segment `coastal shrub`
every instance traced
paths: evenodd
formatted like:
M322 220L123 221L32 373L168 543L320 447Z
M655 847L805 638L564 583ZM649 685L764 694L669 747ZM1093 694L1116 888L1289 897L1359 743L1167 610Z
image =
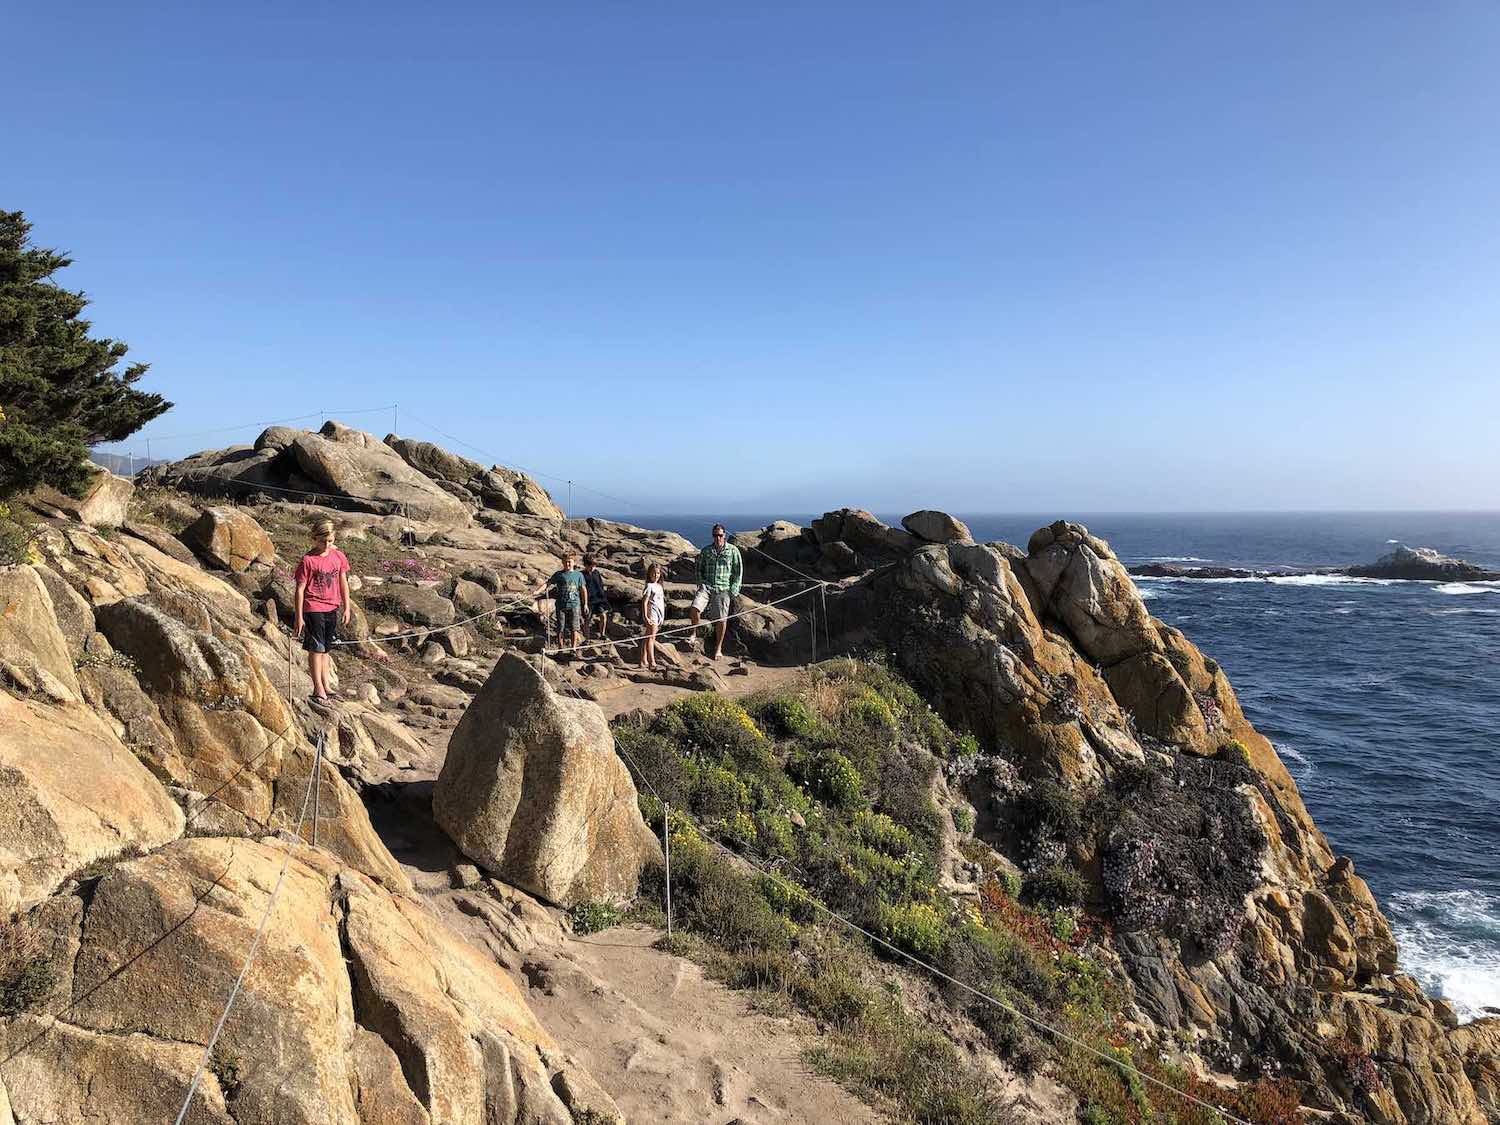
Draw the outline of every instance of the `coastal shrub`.
M1011 820L1024 832L1031 836L1070 841L1078 839L1082 833L1085 819L1081 800L1075 793L1062 784L1049 780L1041 780L1014 796L1010 803Z
M874 1006L850 1026L827 1035L811 1052L812 1061L824 1072L859 1091L895 1102L905 1120L951 1125L988 1125L1005 1120L1005 1104L989 1074L965 1061L946 1034L929 1029L888 1001Z
M756 881L757 890L774 912L801 922L811 921L815 913L807 893L792 880L772 874L761 874Z
M933 799L933 783L938 770L937 760L914 746L887 746L882 751L873 772L874 804L893 820L910 831L920 847L930 852L940 846L944 833L943 814Z
M872 689L867 689L848 703L844 715L845 721L880 730L895 730L898 725L896 716L889 703L877 692Z
M0 1015L11 1016L30 1009L50 995L57 982L47 956L47 942L43 934L26 921L18 919L8 924L0 924Z
M754 820L745 811L737 811L715 822L716 834L722 838L739 847L747 847L757 841L758 834Z
M999 884L1010 899L1019 901L1023 884L1022 876L1017 872L1010 870L1004 870L999 873L997 877Z
M827 749L803 758L794 766L801 778L816 797L837 808L848 809L859 807L864 803L863 778L846 756L836 750Z
M734 870L730 863L694 834L683 831L672 834L672 887L674 912L685 926L694 929L730 951L787 949L789 941L788 926L772 909L750 878ZM658 870L649 869L642 882L661 878ZM660 887L650 889L659 898Z
M915 841L910 831L896 823L887 815L864 810L856 816L854 823L855 831L860 840L888 856L899 858L911 854L915 849Z
M954 805L950 811L951 819L955 829L960 835L967 836L972 834L975 828L976 816L974 809L967 805Z
M40 534L40 527L34 522L13 511L9 505L0 502L0 567L21 565L34 561L36 540Z
M638 793L637 802L642 818L647 825L655 831L660 832L664 811L664 807L661 801L655 796L643 791Z
M784 694L769 698L758 710L758 716L769 732L785 737L809 739L816 736L819 728L816 720L806 704L794 695Z
M603 900L595 900L576 904L569 913L575 933L587 935L613 927L619 924L623 917L622 912L613 904Z
M1059 864L1029 874L1023 879L1021 899L1023 903L1048 909L1076 907L1082 904L1087 892L1087 887L1083 878L1076 870Z
M980 747L977 739L972 733L965 733L957 738L953 744L953 754L957 757L967 759L973 759L978 757L980 753Z
M948 939L948 927L940 912L933 906L922 902L883 908L881 915L882 928L891 942L924 959L934 959L941 954Z
M748 713L738 703L714 692L702 692L677 701L663 711L657 722L658 731L672 739L685 751L711 754L722 753L734 757L748 746L760 743L764 736Z
M732 771L720 766L712 766L698 772L692 784L690 805L695 813L708 818L728 818L750 806L749 788Z
M771 856L789 860L797 858L797 848L795 834L791 821L785 816L763 809L755 813L754 822L761 850Z

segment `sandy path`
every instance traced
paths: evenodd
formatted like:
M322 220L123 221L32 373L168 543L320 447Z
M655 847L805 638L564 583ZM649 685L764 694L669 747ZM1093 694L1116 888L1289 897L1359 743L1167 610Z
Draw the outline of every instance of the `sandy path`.
M833 1081L810 1070L788 1022L752 1011L748 994L732 991L706 978L696 964L650 948L659 932L631 925L584 937L565 936L554 946L531 951L525 966L529 1002L546 1027L614 1098L629 1121L714 1125L806 1122L831 1123L875 1122L881 1119Z

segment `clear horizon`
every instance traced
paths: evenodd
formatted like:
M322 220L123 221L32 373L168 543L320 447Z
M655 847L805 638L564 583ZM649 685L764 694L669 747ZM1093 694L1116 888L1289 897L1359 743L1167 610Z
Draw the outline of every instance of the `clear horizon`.
M1492 130L1500 108L1500 9L1276 4L1237 11L1166 2L1115 10L961 4L936 14L885 4L628 11L604 5L508 10L459 3L429 14L377 1L351 14L278 2L243 10L187 5L28 7L12 15L12 82L24 104L12 118L0 206L26 212L38 243L76 256L59 281L89 294L96 332L126 341L176 409L112 451L171 456L254 439L257 429L172 441L240 418L333 415L384 435L386 418L338 414L399 404L400 432L533 472L556 494L567 479L652 513L876 510L1111 512L1494 511L1500 479L1492 432L1500 410L1500 155Z

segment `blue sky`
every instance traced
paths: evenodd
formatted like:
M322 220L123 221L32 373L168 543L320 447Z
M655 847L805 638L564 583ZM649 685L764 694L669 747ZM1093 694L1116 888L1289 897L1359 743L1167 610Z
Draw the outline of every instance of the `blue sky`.
M7 15L9 94L0 207L26 211L39 241L77 256L64 279L92 295L94 324L154 366L148 383L179 405L126 446L173 454L254 437L261 420L400 403L402 432L436 440L435 427L511 463L623 497L646 511L805 511L840 505L992 511L1498 507L1500 392L1500 8L1483 3L1167 4L389 4L16 4ZM575 507L630 511L578 489ZM387 413L346 419L385 434ZM239 433L172 438L245 422Z

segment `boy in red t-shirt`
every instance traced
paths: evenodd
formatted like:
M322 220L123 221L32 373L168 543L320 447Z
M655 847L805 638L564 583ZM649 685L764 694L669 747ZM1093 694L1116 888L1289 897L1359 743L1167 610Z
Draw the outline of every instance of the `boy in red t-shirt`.
M321 703L328 701L327 670L338 624L348 625L352 617L348 576L350 568L346 556L334 546L335 529L332 520L324 519L314 523L312 530L312 547L300 561L295 574L295 634L302 637L314 690L313 701Z

